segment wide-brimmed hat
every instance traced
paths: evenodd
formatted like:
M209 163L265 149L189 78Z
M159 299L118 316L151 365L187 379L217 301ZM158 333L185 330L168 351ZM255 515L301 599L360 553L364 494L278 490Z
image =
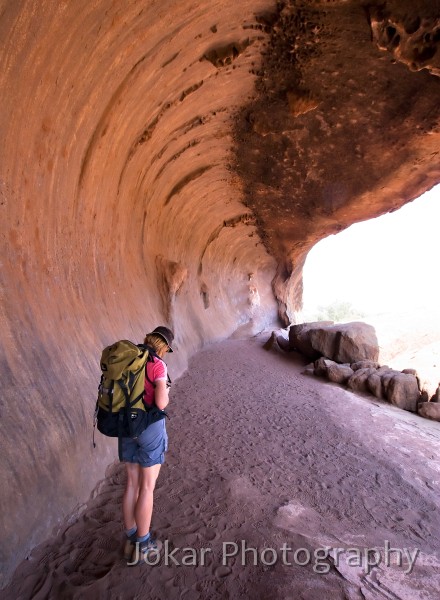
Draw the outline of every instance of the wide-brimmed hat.
M157 335L159 336L165 341L169 348L169 352L173 352L173 350L171 346L172 342L173 342L174 336L173 332L168 328L164 326L157 326L151 333L151 335Z

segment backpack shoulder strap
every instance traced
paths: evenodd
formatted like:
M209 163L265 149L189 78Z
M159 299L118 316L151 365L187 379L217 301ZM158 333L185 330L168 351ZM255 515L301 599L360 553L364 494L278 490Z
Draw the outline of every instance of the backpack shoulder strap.
M148 376L147 365L148 362L154 362L154 357L160 358L157 354L152 347L143 344L139 344L138 347L143 351L148 351L148 355L147 360L145 364L145 376L149 383L154 387L156 387L154 383L155 382L152 382Z
M138 344L138 347L143 351L147 350L148 352L147 362L154 362L155 357L164 362L162 358L158 356L154 349L149 346L142 344ZM147 369L147 364L145 364L145 376L146 378L153 387L156 387L154 382L152 382L148 376ZM167 369L167 387L171 387L170 386L172 382L169 375Z

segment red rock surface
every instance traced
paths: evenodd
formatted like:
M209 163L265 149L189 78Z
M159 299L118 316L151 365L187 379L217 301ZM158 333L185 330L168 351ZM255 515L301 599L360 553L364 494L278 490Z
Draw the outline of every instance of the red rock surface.
M176 375L184 370L188 356L206 340L224 338L241 327L252 333L275 319L277 307L282 317L292 317L301 300L301 270L307 250L323 236L359 221L399 207L439 181L439 80L434 57L406 64L413 38L397 57L374 39L370 20L405 24L407 16L431 19L421 25L435 46L439 2L383 2L380 15L357 1L277 3L264 0L193 2L130 0L121 4L100 0L22 2L3 0L0 11L0 123L1 291L2 470L1 561L5 578L19 559L87 496L113 454L108 445L92 454L90 428L101 347L119 337L137 339L161 321L175 328L179 350L170 366Z

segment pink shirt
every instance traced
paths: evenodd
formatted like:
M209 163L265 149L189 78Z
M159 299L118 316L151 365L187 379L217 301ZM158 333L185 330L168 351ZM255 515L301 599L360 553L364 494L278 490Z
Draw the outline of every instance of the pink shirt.
M167 380L167 367L165 363L160 359L158 357L154 356L153 362L147 361L146 369L146 373L150 381L149 382L146 376L145 381L145 392L144 401L148 406L152 406L154 402L155 389L151 382L155 382L159 380Z

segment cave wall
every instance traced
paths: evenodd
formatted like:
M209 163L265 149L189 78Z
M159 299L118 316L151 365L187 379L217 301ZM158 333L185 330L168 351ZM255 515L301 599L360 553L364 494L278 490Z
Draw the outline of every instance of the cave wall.
M0 331L2 486L0 553L2 585L15 565L68 514L79 508L116 454L115 443L98 435L98 449L91 450L91 425L97 384L100 349L117 338L139 339L160 322L175 329L178 351L168 360L172 377L184 371L189 356L206 341L222 339L236 331L251 335L280 317L292 321L301 303L301 272L307 252L318 240L353 223L397 208L440 181L439 153L438 2L276 1L261 0L193 2L169 0L74 0L4 0L0 2L0 118L1 304Z
M99 358L102 347L119 338L140 339L160 322L174 328L178 350L168 362L172 378L184 370L188 357L206 341L225 338L241 327L252 333L276 318L276 305L270 285L276 265L259 238L253 214L242 204L242 185L230 167L232 147L231 118L241 101L254 93L254 78L249 63L259 60L259 49L266 36L257 26L256 15L266 2L225 2L193 3L166 1L11 1L0 3L1 68L0 159L2 290L1 314L2 458L0 477L2 500L0 555L4 575L65 516L84 501L117 453L116 443L97 434L98 449L91 450L93 412L99 374ZM220 72L207 57L218 48L235 59Z

